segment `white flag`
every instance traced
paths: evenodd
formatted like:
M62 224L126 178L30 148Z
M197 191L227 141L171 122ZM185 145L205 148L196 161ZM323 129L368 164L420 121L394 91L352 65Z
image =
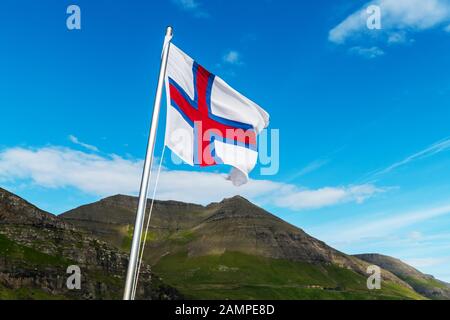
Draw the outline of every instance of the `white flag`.
M190 165L209 166L221 164L229 165L234 167L228 178L236 185L247 183L249 172L255 167L258 155L257 144L257 136L269 123L269 114L256 104L232 88L220 78L212 74L171 43L166 74L167 118L165 144L184 161Z

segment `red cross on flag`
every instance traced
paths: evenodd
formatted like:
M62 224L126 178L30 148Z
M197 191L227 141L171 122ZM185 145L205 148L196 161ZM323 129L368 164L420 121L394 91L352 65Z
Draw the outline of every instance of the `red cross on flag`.
M165 83L167 100L167 118L165 144L178 156L185 162L191 165L206 166L225 164L233 167L229 179L236 185L241 185L247 182L249 172L255 167L258 155L257 136L269 123L269 114L256 104L232 88L220 78L212 74L174 45L170 44Z

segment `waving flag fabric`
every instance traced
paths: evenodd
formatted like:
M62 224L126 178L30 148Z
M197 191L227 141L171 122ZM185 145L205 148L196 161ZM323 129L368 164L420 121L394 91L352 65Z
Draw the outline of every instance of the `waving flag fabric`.
M255 167L257 160L257 136L269 123L269 114L256 104L232 88L220 78L212 74L171 43L166 74L167 118L165 144L184 161L190 165L207 166L225 164L233 167L229 178L236 186L248 182L248 173Z

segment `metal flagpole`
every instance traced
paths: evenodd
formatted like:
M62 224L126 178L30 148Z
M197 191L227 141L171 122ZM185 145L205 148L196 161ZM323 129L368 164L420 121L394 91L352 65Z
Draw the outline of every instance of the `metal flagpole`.
M168 58L170 42L172 38L173 31L172 27L168 26L166 31L161 62L160 70L152 118L145 161L141 183L138 207L136 217L129 262L127 271L125 288L123 298L125 300L131 300L133 288L136 280L137 266L144 219L147 199L149 181L151 170L151 166L156 138L157 129L161 103Z

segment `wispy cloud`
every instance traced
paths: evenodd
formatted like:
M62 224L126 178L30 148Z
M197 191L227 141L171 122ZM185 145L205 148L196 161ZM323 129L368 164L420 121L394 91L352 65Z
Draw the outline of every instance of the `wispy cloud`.
M450 262L450 257L442 257L436 258L432 257L429 257L425 258L418 258L406 259L405 262L406 263L415 267L416 268L424 268L428 267L437 266L447 262Z
M50 188L60 188L71 187L96 196L105 196L119 193L130 194L137 194L141 175L143 162L138 159L126 159L116 155L105 156L83 152L61 147L25 148L8 148L0 152L0 182L5 183L30 184ZM235 187L227 180L225 174L195 171L168 170L163 168L158 188L157 199L173 199L190 202L198 202L205 204L238 194L262 204L270 204L282 208L297 210L315 209L349 202L360 203L385 190L368 184L364 185L333 187L327 187L316 189L301 188L292 184L275 182L268 180L252 180L247 184L241 187ZM193 180L196 187L192 188Z
M73 135L69 135L69 137L68 137L71 142L77 145L81 146L86 149L92 151L97 152L99 151L97 147L80 141L77 137Z
M390 44L401 44L409 42L410 43L414 42L413 38L408 40L407 36L406 31L399 31L397 32L392 32L388 35L387 42Z
M197 9L199 7L199 3L195 0L173 0L174 2L184 9L189 10Z
M435 155L439 153L450 149L450 138L445 139L435 143L422 150L407 157L402 160L395 163L381 170L379 170L370 174L371 178L386 174L398 168L406 165L412 162L417 160Z
M298 178L315 171L321 168L327 164L328 164L329 160L327 159L319 159L311 162L304 167L299 170L298 172L290 176L290 178L286 181L292 181Z
M374 46L375 47L366 48L359 46L354 47L350 48L349 52L363 57L368 59L372 59L381 56L385 54L383 50L378 47Z
M234 50L230 50L222 57L223 62L234 65L240 65L243 63L241 58L241 54L238 51Z
M374 39L392 43L404 43L407 35L433 28L439 27L443 28L450 23L450 0L375 0L367 3L361 8L347 17L329 32L329 40L334 43L339 44L343 44L352 39L359 39L364 36L368 39ZM376 5L380 7L381 13L382 30L369 30L367 27L367 20L369 16L366 10L371 5Z
M201 18L205 18L209 17L209 13L206 12L200 2L196 0L172 0L172 2L178 6L181 9L185 11L191 12L195 17Z
M316 209L350 202L361 203L377 194L385 191L385 189L374 187L376 186L370 184L341 187L326 187L314 190L306 189L301 189L293 185L287 184L285 185L280 185L279 191L274 190L274 196L272 201L278 206L295 210Z
M330 235L327 240L334 243L339 244L351 242L357 242L366 239L385 239L393 234L406 227L414 225L445 215L450 215L450 204L425 208L418 210L414 210L397 213L383 214L373 214L370 219L348 221L344 222L340 221L323 227L322 232ZM328 229L333 230L342 230L331 234L327 232ZM345 224L345 229L341 226ZM409 239L413 241L418 239ZM336 227L338 223L340 227Z

